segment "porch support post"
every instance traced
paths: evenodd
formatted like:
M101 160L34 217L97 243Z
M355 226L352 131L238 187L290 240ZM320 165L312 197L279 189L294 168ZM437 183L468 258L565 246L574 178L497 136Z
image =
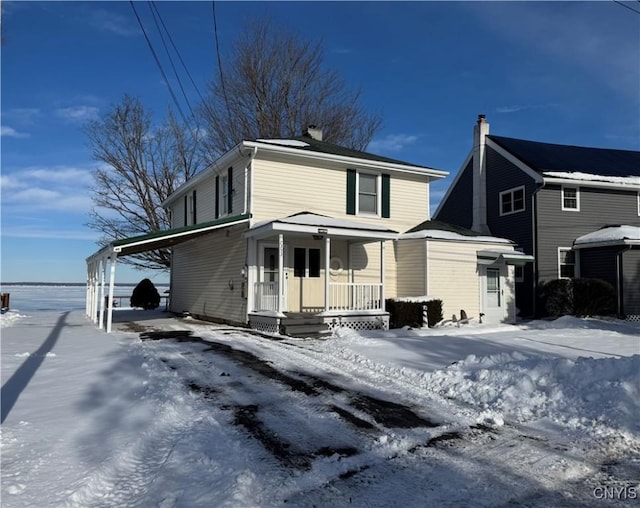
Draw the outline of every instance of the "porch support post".
M278 236L278 251L279 255L278 262L278 312L283 315L284 312L284 305L285 285L284 262L284 248L283 235L281 232Z
M109 258L110 262L109 294L108 298L107 313L107 319L106 332L110 334L112 327L112 320L113 304L114 288L115 278L116 262L117 254L112 251Z
M384 309L385 287L385 242L383 239L380 243L380 278L381 282L380 293L380 310Z
M91 292L91 319L92 323L97 324L98 317L97 315L98 307L97 309L98 293L97 295L98 287L98 281L100 265L100 260L98 260L93 263L92 269Z
M255 282L257 282L257 240L254 238L249 238L248 242L247 263L247 277L246 281L247 285L247 311L251 312L255 310ZM248 322L248 315L247 320Z
M103 328L104 320L105 296L105 279L106 265L106 261L104 258L100 260L100 282L99 307L99 315L98 326L101 330Z
M325 265L324 270L325 276L324 299L324 311L328 312L330 308L330 262L331 244L330 237L327 235L325 238Z

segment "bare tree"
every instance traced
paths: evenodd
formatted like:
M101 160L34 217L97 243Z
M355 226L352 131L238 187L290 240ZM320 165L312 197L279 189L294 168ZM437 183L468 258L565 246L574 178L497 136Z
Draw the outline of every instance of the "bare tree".
M207 135L203 142L209 154L218 155L228 150L243 139L289 137L301 134L303 127L313 124L323 129L323 140L359 150L364 149L381 125L381 117L366 112L360 104L360 90L350 90L338 73L324 67L321 47L298 36L278 29L268 20L253 20L241 34L235 43L230 60L223 66L223 72L209 84L209 96L200 109Z
M90 213L89 227L101 233L100 245L105 245L114 240L163 230L170 227L170 219L161 204L179 185L201 169L203 161L199 154L199 132L179 124L170 112L166 124L152 129L151 115L137 98L125 95L121 102L113 107L99 120L90 122L85 129L94 159L102 164L95 171L95 184L91 191L94 207ZM167 269L170 265L169 250L160 249L126 257L122 261L141 269Z

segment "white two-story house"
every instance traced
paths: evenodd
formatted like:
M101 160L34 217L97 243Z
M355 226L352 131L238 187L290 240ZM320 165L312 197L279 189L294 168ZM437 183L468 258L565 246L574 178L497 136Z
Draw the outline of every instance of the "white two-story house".
M315 327L388 328L389 318L384 306L387 298L429 295L443 300L445 317L464 309L467 315L502 321L513 319L512 266L530 260L514 251L513 242L430 221L430 182L446 176L447 172L341 147L322 141L321 131L311 128L302 136L291 139L244 140L206 169L182 185L162 205L171 211L172 230L117 241L89 259L91 281L111 259L145 248L172 247L170 310L206 319L248 325L264 331L303 334ZM497 307L492 314L486 306Z

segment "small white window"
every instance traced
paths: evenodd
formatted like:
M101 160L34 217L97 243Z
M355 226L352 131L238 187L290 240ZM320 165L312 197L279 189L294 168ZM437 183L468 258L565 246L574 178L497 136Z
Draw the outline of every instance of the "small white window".
M576 252L570 248L566 248L558 247L558 278L575 278L577 274Z
M640 216L640 190L637 194L637 200L638 216Z
M379 180L377 175L362 173L358 173L358 190L357 194L358 200L358 213L371 214L378 214L379 206Z
M576 187L566 187L562 186L562 210L575 211L579 211L579 189Z
M500 193L500 215L506 215L523 211L525 210L524 186L508 190Z

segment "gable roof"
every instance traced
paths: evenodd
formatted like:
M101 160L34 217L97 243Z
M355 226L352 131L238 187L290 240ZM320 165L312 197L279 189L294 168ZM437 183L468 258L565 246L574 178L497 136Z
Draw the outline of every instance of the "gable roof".
M614 177L640 176L640 151L583 147L545 143L492 135L487 135L489 139L519 159L532 169L541 174L548 172L569 172L582 173Z
M303 151L316 152L344 157L367 160L392 164L396 164L434 170L435 168L416 164L375 154L346 147L324 141L317 140L309 136L304 135L294 137L287 139L274 139L262 138L253 141L263 143L274 144Z
M399 236L400 239L428 238L446 240L472 241L479 242L502 243L512 245L515 243L510 240L486 235L460 226L437 220L426 220Z

